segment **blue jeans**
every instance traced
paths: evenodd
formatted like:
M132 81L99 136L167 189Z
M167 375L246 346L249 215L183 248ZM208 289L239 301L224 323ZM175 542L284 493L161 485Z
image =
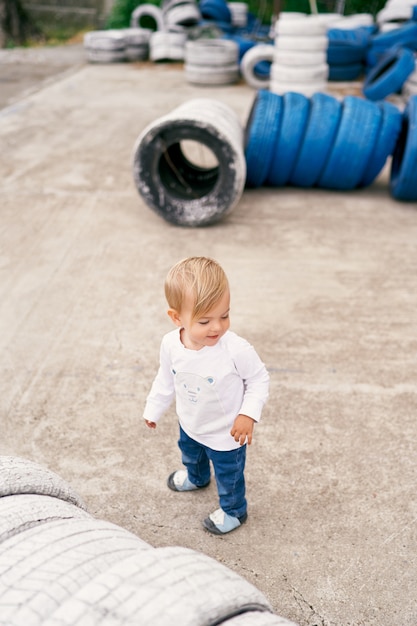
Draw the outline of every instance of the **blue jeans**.
M199 487L206 485L210 479L210 460L213 465L219 498L220 506L227 514L236 517L242 517L247 511L247 502L245 496L245 486L244 471L246 456L246 444L236 449L228 451L217 451L197 442L188 436L180 426L179 447L182 453L182 461L187 469L189 480Z

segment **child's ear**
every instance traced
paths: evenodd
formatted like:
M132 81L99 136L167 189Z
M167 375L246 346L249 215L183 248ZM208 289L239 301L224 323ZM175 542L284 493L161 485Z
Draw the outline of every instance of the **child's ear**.
M167 312L168 315L174 323L175 324L178 326L182 326L182 325L179 312L174 309L169 308Z

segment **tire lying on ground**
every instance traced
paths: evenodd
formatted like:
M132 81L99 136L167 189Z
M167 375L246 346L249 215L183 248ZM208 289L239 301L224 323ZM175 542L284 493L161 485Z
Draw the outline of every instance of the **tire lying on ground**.
M374 103L355 96L347 96L343 102L342 117L333 144L326 162L317 182L318 187L343 190L353 189L359 185L364 176L367 165L375 148L382 123L382 110Z
M149 56L149 42L153 31L151 29L139 28L127 28L122 30L125 37L126 48L125 51L127 60L131 61L146 60Z
M363 93L368 99L376 101L384 98L389 95L401 90L408 77L411 75L415 68L415 61L413 52L406 48L393 48L386 53L377 64L369 73L363 84Z
M241 197L246 180L246 164L243 145L243 128L235 112L225 104L211 99L199 98L185 103L170 113L147 126L142 132L135 143L133 158L133 176L138 191L148 206L167 221L180 226L202 226L215 223L231 212Z
M187 37L185 32L179 32L157 31L152 34L149 43L149 56L152 61L180 61L184 60L186 39Z
M246 186L251 187L259 187L265 182L270 168L280 130L283 111L283 97L266 90L259 90L254 100L251 108L246 126L245 139L245 154L247 170Z
M389 156L393 154L399 138L402 121L402 114L398 108L389 102L384 101L377 103L382 112L382 121L376 142L359 184L363 188L372 184L382 170Z
M289 184L304 187L311 187L315 185L323 168L332 147L340 122L342 114L342 104L335 97L322 93L315 93L310 99L310 111L306 129L297 154L294 166L289 178Z
M391 194L395 199L403 201L417 201L417 96L413 95L409 100L402 116L402 125L401 130L392 159L390 177L390 190Z
M202 39L204 38L193 41L187 41L185 45L184 60L184 69L187 82L202 85L220 85L236 83L240 79L239 64L239 46L235 41L224 39Z
M283 186L287 185L290 179L303 139L306 130L309 117L310 101L308 97L301 93L291 92L285 92L283 98L283 110L281 126L271 161L266 181L268 185L275 186Z
M85 33L83 41L87 61L95 63L103 63L122 62L126 60L126 40L122 30L111 29L109 30L102 30L92 31Z

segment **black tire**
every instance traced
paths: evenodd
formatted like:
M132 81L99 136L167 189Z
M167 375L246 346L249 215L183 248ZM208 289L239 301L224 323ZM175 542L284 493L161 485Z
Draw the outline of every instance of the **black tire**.
M315 185L320 175L332 147L342 116L342 104L335 98L327 94L319 93L313 95L311 99L310 110L307 126L295 164L289 180L290 184L301 187L311 187Z
M390 177L390 190L391 194L396 200L407 201L417 201L417 96L412 96L408 102L403 114L401 130L392 159Z
M333 145L323 170L317 182L317 186L332 189L349 190L358 186L364 175L366 166L375 147L382 120L382 113L380 108L373 102L354 96L348 96L344 99L341 119Z
M358 186L364 187L369 186L377 177L383 168L389 156L393 154L400 134L402 121L402 114L397 107L390 103L385 101L377 104L382 110L383 117L381 126L374 149L367 164L362 178Z
M283 186L287 184L289 180L301 146L307 125L310 106L310 102L308 98L300 93L288 92L283 95L283 113L281 126L266 181L269 186Z
M276 145L280 130L283 111L283 97L264 90L259 90L256 96L251 109L246 127L245 140L245 154L247 171L246 186L251 187L258 187L264 184L270 167L272 158Z
M246 176L246 166L243 144L243 129L234 111L224 104L213 100L201 98L189 101L168 115L149 125L138 138L134 147L133 164L134 180L139 193L151 209L167 221L175 225L196 227L212 224L220 220L234 208L243 193ZM205 168L196 165L189 161L181 149L181 141L191 140L201 144L211 150L218 162L217 166Z
M380 61L369 73L364 82L363 89L363 93L368 99L376 101L383 99L387 96L401 90L404 83L408 77L415 69L415 59L412 51L405 48L395 48L387 52Z
M0 497L5 496L21 494L30 494L45 495L57 498L71 503L83 509L87 509L82 500L69 484L56 474L32 461L18 457L4 456L0 456Z

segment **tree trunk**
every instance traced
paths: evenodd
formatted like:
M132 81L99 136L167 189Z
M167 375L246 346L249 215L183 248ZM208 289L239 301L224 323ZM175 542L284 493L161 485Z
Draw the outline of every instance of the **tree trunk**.
M0 48L4 48L9 45L23 45L29 37L39 37L41 33L34 22L30 18L19 0L0 0Z

